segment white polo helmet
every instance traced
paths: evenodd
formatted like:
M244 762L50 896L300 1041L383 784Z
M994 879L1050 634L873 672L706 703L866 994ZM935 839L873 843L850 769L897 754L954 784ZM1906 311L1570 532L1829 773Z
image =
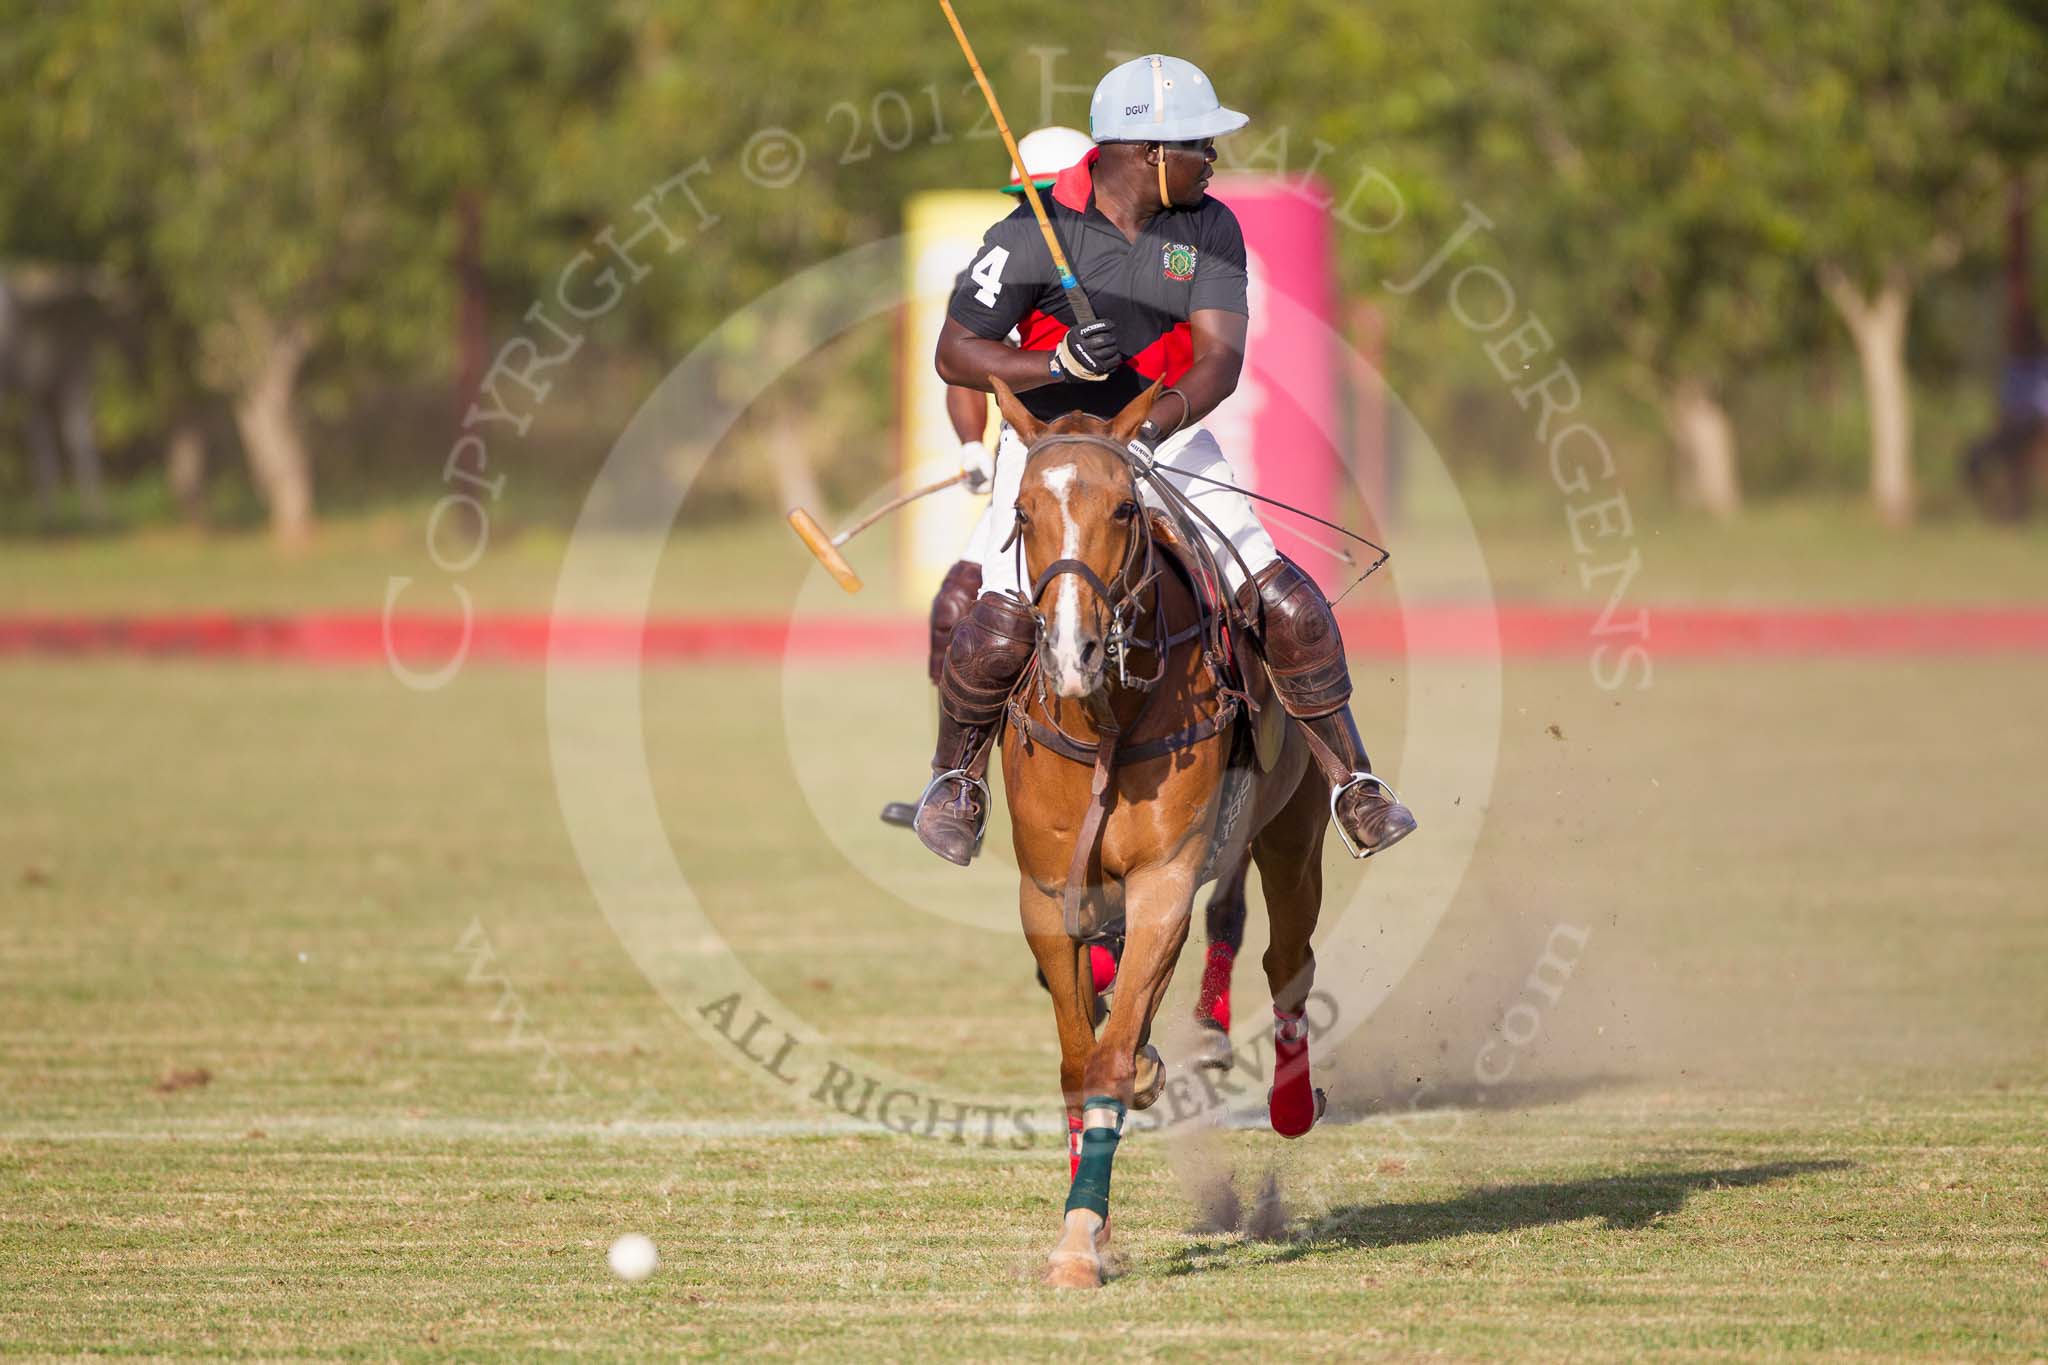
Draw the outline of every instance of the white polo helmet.
M1222 106L1210 80L1196 65L1175 57L1154 54L1128 61L1112 69L1097 86L1091 104L1091 132L1095 143L1116 142L1186 141L1223 136L1247 125L1249 116Z
M1036 187L1041 190L1050 188L1058 174L1075 164L1088 154L1093 145L1089 137L1077 129L1063 126L1048 126L1029 133L1019 140L1018 149ZM1010 183L1004 187L1005 192L1022 195L1022 173L1013 161Z

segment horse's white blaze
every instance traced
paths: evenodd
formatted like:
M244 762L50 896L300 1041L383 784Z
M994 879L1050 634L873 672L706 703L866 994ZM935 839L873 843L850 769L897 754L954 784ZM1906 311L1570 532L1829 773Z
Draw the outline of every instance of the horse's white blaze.
M1062 576L1048 621L1050 658L1053 664L1055 691L1066 698L1084 696L1091 688L1080 657L1081 637L1078 579L1071 574ZM1071 512L1070 496L1079 472L1073 464L1047 470L1041 480L1056 499L1061 519L1061 559L1078 556L1081 532Z

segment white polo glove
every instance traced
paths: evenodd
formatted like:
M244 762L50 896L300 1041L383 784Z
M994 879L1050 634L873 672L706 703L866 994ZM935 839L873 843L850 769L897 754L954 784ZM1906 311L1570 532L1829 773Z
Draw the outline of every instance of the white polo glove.
M988 489L992 481L994 465L993 455L981 440L963 442L960 448L960 468L965 477L966 485L970 492L981 493Z

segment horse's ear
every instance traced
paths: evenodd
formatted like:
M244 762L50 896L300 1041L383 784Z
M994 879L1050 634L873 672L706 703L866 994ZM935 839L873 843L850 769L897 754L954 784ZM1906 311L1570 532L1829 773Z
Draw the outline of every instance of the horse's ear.
M1001 414L1026 448L1034 444L1044 430L1044 424L1038 421L1022 404L1013 390L1001 378L991 375L991 385Z
M1163 387L1163 380L1155 380L1152 385L1130 402L1111 423L1111 436L1119 446L1127 444L1136 434L1147 418Z

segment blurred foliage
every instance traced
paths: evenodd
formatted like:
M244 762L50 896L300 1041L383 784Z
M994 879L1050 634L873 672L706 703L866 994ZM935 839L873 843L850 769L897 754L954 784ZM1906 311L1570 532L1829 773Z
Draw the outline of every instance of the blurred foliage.
M194 412L218 452L236 441L225 412L254 374L266 338L302 328L311 348L297 399L329 505L431 491L455 429L458 201L478 203L493 346L508 338L602 230L630 231L636 201L703 158L708 168L689 183L715 224L668 203L689 239L601 319L521 455L524 480L572 498L648 386L738 309L802 269L896 232L908 194L1001 179L1006 161L936 5L820 6L783 0L626 0L599 6L488 0L337 0L318 6L232 0L0 0L0 261L93 266L124 338L101 404L115 479L152 481L167 425ZM1338 230L1342 287L1385 312L1390 377L1456 460L1533 478L1542 465L1530 423L1438 290L1391 294L1477 207L1493 221L1460 258L1494 264L1554 335L1637 481L1661 489L1670 477L1656 403L1675 381L1700 380L1728 398L1752 489L1856 487L1860 412L1854 358L1814 279L1824 262L1867 277L1908 262L1922 291L1910 347L1918 396L1936 409L1920 457L1981 414L1998 352L1997 276L2007 178L2038 173L2048 129L2048 20L2037 0L1824 0L1790 7L1767 0L1380 0L1270 0L1255 6L1134 1L1092 16L971 2L962 14L1016 126L1086 121L1087 90L1113 59L1161 48L1198 60L1255 123L1223 148L1225 166L1317 175L1364 230ZM758 505L773 489L762 442L801 440L829 494L858 499L889 469L893 437L890 328L867 326L773 387L707 470L703 511ZM750 138L779 127L801 142L806 159L785 187L768 188L743 173ZM11 421L0 432L0 490L14 503L26 480ZM739 334L720 353L737 381L759 336Z

